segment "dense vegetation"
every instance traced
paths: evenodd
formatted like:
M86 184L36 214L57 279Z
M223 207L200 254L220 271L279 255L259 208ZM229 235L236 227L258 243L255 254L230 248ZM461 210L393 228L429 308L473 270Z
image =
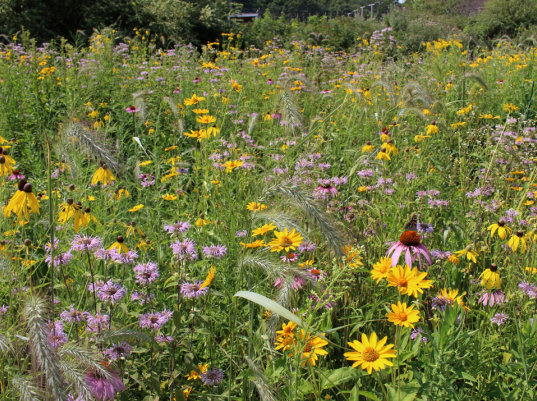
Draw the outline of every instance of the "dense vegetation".
M0 52L1 202L4 211L0 220L0 389L3 400L194 400L489 400L535 400L537 356L536 287L536 166L535 48L503 39L491 43L491 47L471 45L463 35L424 43L419 53L405 54L389 26L354 39L349 52L333 49L318 35L293 41L274 32L261 48L243 46L247 33L228 33L197 50L181 43L164 50L157 45L161 36L136 28L128 38L109 28L93 33L87 46L76 47L66 41L36 46L25 32L2 47Z

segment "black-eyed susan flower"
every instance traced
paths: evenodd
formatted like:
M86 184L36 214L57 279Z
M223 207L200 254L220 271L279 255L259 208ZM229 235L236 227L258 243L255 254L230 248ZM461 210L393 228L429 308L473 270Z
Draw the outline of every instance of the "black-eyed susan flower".
M382 144L382 147L386 149L386 151L389 155L394 154L392 155L396 155L399 153L398 149L394 145L392 140L388 140L386 143Z
M115 182L115 178L111 171L110 171L105 163L101 163L100 167L97 170L94 174L91 181L91 185L94 186L101 182L103 187L104 186L113 185Z
M198 97L195 93L194 95L193 93L192 98L188 98L184 100L184 104L188 106L194 105L206 99L203 97Z
M423 280L427 276L427 272L422 272L420 273L416 267L412 270L407 264L404 268L399 265L392 268L387 277L388 285L389 287L394 286L398 287L399 292L411 296L418 297L418 293L423 293L423 289L431 288L432 284L432 280Z
M90 215L83 213L82 202L74 202L73 198L68 198L66 202L59 205L59 209L60 207L58 222L64 224L73 217L74 223L74 228L76 233L79 233L80 226L85 227L89 224L90 220Z
M507 103L503 105L503 110L508 112L511 113L519 109L516 105L508 103Z
M372 146L370 141L368 141L365 143L367 144L362 147L362 153L368 152L372 152L374 150L374 146L373 145Z
M4 215L7 219L13 212L16 215L18 220L21 221L23 213L27 221L29 221L29 213L33 213L40 214L40 206L34 194L32 185L25 180L21 180L18 184L18 190L9 201L8 205L3 208ZM30 211L28 208L30 205Z
M474 262L472 263L477 263L477 259L475 259L479 256L477 252L473 251L471 246L467 246L466 248L460 251L455 252L456 255L461 256L466 255L467 260Z
M200 142L203 140L201 139L205 139L209 138L209 135L208 135L206 130L204 129L200 129L202 130L191 130L191 133L185 132L184 133L185 136L192 138L196 138L197 141Z
M242 91L242 85L239 85L238 82L237 82L232 79L231 78L231 83L232 87L235 91L240 92Z
M301 351L302 366L305 366L308 361L312 366L315 366L319 355L328 355L327 351L322 348L329 344L327 341L319 337L315 336L311 337L310 333L305 334L304 330L301 330L299 336L300 340L306 342ZM289 357L294 356L294 351L289 353ZM296 349L296 343L295 346Z
M284 250L288 253L290 250L294 250L303 242L303 238L299 232L295 232L295 228L288 232L287 228L284 228L284 231L280 232L278 231L274 231L275 238L267 245L271 247L271 252L278 252Z
M426 127L426 135L433 135L438 134L439 130L434 120Z
M414 139L416 143L418 143L422 141L426 138L430 138L432 137L427 135L423 135L417 134L419 135L415 135Z
M5 177L12 174L13 170L14 172L12 165L6 162L6 160L4 156L0 156L0 175L4 177Z
M362 334L362 342L356 340L347 344L356 351L344 353L344 355L348 361L354 361L352 368L360 366L363 370L367 370L368 374L371 374L373 369L377 371L380 369L385 369L386 366L393 366L393 363L387 359L396 357L396 351L392 349L395 345L391 344L386 345L387 337L385 337L378 342L377 335L374 331L369 339L365 334Z
M386 314L388 321L393 323L397 326L409 327L414 328L413 322L414 324L420 320L419 311L415 310L413 306L409 306L405 303L398 301L397 305L392 303L391 307L393 312Z
M215 268L216 267L212 266L211 267L206 278L202 284L201 284L199 289L201 290L209 286L212 282L215 276Z
M386 150L386 148L382 148L378 153L375 159L382 160L391 160L390 156L389 155Z
M256 212L268 209L268 206L264 204L256 202L249 202L247 205L247 210Z
M201 227L207 225L211 223L211 221L207 219L202 215L201 217L197 219L195 223L196 227L200 228Z
M487 269L480 275L481 281L481 285L486 287L488 289L496 288L500 288L501 284L501 280L500 275L497 270L498 270L497 264L491 264L488 269Z
M143 239L146 235L143 232L137 225L136 221L132 221L127 224L128 225L122 224L122 225L127 229L126 234L127 239L131 234L135 239L136 231Z
M129 197L130 195L130 194L126 187L122 187L121 189L116 189L112 195L112 199L118 201L123 197Z
M210 124L216 122L216 118L212 116L208 115L202 115L196 119L196 121L202 124Z
M235 169L243 165L245 163L242 161L237 160L233 161L228 161L221 165L226 168L226 172L229 173L233 171Z
M109 248L109 250L115 249L116 250L121 254L122 252L124 253L128 253L129 251L128 247L124 244L124 240L123 236L119 235L116 240Z
M392 259L390 258L381 257L381 261L373 265L373 270L370 271L373 280L377 280L377 285L383 279L388 277L388 275L392 267Z
M491 238L493 238L496 231L498 232L498 235L502 240L505 239L508 233L511 234L512 230L508 227L505 224L504 220L499 220L498 223L490 225L487 230L491 231Z
M520 253L525 253L525 252L527 248L527 244L525 236L523 231L519 230L510 239L508 243L508 245L511 249L514 253L515 252L520 248Z
M171 194L161 195L162 199L163 199L167 201L172 201L177 199L178 197L175 195Z
M272 119L271 113L268 110L267 113L265 115L263 120L266 121L271 121Z

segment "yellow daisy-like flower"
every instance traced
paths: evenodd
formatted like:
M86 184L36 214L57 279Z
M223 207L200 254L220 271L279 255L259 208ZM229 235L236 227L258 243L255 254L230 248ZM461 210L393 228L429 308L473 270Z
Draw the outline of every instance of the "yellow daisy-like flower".
M413 270L406 264L404 268L397 264L387 275L388 286L397 286L399 291L403 294L411 295L418 298L418 293L423 293L423 289L431 288L432 284L432 280L423 280L427 276L427 272L419 273L417 266Z
M352 268L356 268L364 265L361 261L361 257L358 252L358 250L353 250L353 248L348 246L344 246L343 251L345 254L345 262L348 266Z
M267 245L272 247L271 252L278 252L284 250L288 253L290 250L294 250L303 242L303 237L297 232L293 229L289 232L286 227L283 232L275 231L273 232L276 237Z
M301 340L307 341L302 350L302 366L305 366L308 361L312 366L316 366L316 362L318 358L318 355L328 355L328 352L322 348L329 344L328 342L319 337L315 336L310 339L310 332L304 337L304 332L302 329L300 336ZM289 356L293 356L291 353Z
M289 336L291 337L281 337L277 339L275 345L276 345L275 349L280 351L280 349L284 351L289 349L296 344L296 339L295 341L294 336Z
M178 196L170 194L165 194L167 195L161 195L162 199L169 201L176 200Z
M480 255L477 254L477 252L470 250L472 249L471 246L467 246L466 248L460 251L455 252L456 255L461 256L466 255L466 258L474 263L477 263L476 257Z
M222 167L226 167L226 172L229 173L233 171L235 169L243 165L245 163L242 161L236 160L234 161L227 161L226 163L222 164Z
M437 298L441 298L452 304L456 303L460 305L463 305L462 298L465 293L464 293L460 296L458 296L459 290L450 289L448 290L445 288L436 294Z
M386 148L382 148L375 158L375 159L382 160L391 160L390 156L389 155L386 150Z
M460 259L455 255L450 255L448 259L448 261L454 264L455 265L459 265L460 263Z
M90 217L89 213L84 213L82 210L82 206L80 202L74 203L72 199L68 199L68 203L63 203L59 205L60 209L58 223L65 224L73 216L75 233L79 233L80 226L85 227L90 223Z
M29 221L29 213L35 213L40 214L40 206L34 194L32 185L26 182L26 180L22 180L18 185L18 191L13 195L8 204L8 205L3 208L4 215L7 219L13 212L17 217L18 221L21 222L23 212L27 221ZM28 206L30 206L30 211L28 210Z
M426 138L431 138L431 136L423 135L415 135L415 138L414 139L416 143L418 143L422 141Z
M204 218L198 218L195 223L196 227L200 228L201 227L207 225L211 223L211 221Z
M210 285L215 276L215 267L213 266L212 265L205 280L200 286L199 289L200 290Z
M516 105L507 103L503 105L503 110L508 112L511 113L519 109Z
M391 306L393 312L388 313L386 316L389 322L391 322L395 325L414 328L413 322L414 324L420 320L419 311L412 309L415 307L411 306L407 307L407 303L402 303L398 301L397 305L393 304Z
M135 239L136 237L136 232L143 237L145 237L145 235L142 230L138 227L137 228L137 223L134 221L132 221L126 225L124 224L122 224L124 228L126 228L127 229L126 234L127 239L131 234Z
M167 151L165 152L176 149L178 147L174 145L174 146L167 147L163 150Z
M101 182L103 186L113 185L115 182L115 178L111 171L107 168L106 164L102 163L101 165L94 174L91 181L91 185L94 186Z
M488 228L489 231L491 231L491 238L493 238L496 231L498 232L498 235L502 240L505 239L508 233L511 235L512 231L509 227L505 226L505 222L501 219L498 223L490 225Z
M438 134L439 130L435 123L435 121L432 121L431 124L426 127L426 135L433 135Z
M386 141L388 142L382 144L382 147L386 149L386 151L389 155L394 154L392 155L397 155L399 152L391 140Z
M210 124L214 122L216 122L216 118L212 116L208 115L204 115L202 116L197 118L196 121L203 124Z
M246 243L240 242L241 245L246 248L256 248L264 246L266 246L264 240L257 240L251 243Z
M188 106L197 104L198 103L201 101L205 100L205 98L203 97L199 97L195 94L193 94L192 98L188 99L188 98L184 100L184 104Z
M5 158L4 156L0 156L0 175L4 177L8 175L11 175L13 171L13 168L11 164L7 163Z
M365 146L362 147L362 153L367 152L372 152L374 150L374 146L373 145L372 146L370 141L367 141Z
M500 288L501 284L501 279L499 274L497 271L497 264L491 264L489 268L484 271L479 277L482 278L481 283L482 286L486 286L487 289Z
M150 159L149 161L145 161L138 164L138 166L147 166L151 164L152 162Z
M527 246L526 237L525 239L523 231L517 231L517 233L511 237L511 238L508 243L508 246L513 250L511 251L515 252L520 248L520 253L525 253Z
M203 129L199 130L195 130L197 131L191 130L191 133L185 132L184 133L185 136L192 138L196 138L198 142L201 142L202 139L206 139L209 138L209 135L208 135L206 130Z
M265 210L269 207L268 206L261 203L253 202L249 202L247 205L247 210L252 211L260 211Z
M131 196L130 195L129 191L124 187L118 190L116 189L113 194L112 197L113 199L118 201L120 200L122 196L127 197Z
M282 324L282 329L277 331L276 332L277 336L276 341L283 338L294 337L295 334L294 331L297 326L297 324L293 322L289 321L287 324L285 323Z
M129 209L129 212L136 212L143 208L144 206L143 204L139 204L139 205L132 207L134 208Z
M536 274L537 272L537 268L526 267L525 270L531 272L532 274Z
M272 223L268 224L266 224L261 227L254 230L253 229L252 236L252 237L260 235L264 235L268 232L275 230L277 227Z
M378 341L376 333L374 331L369 339L365 334L362 334L362 342L356 340L347 344L357 352L348 352L343 355L350 361L355 361L352 366L353 367L361 366L362 370L367 370L368 374L371 374L373 369L377 371L380 369L385 369L386 366L393 366L393 363L386 358L396 358L396 351L392 349L395 345L391 344L385 345L387 341L387 337L384 337L382 340Z
M115 249L120 253L125 252L123 253L128 253L129 249L128 248L124 243L124 239L121 235L117 237L116 242L113 243L109 248L109 250Z
M237 82L232 79L231 80L231 84L234 90L238 92L241 92L242 88L242 85L239 85L238 82Z
M377 280L377 285L382 279L387 278L387 277L390 272L391 268L392 259L390 258L381 257L381 261L373 265L373 270L370 271L373 280Z
M209 110L207 109L203 109L197 108L199 109L193 109L192 111L197 114L208 114L209 112Z

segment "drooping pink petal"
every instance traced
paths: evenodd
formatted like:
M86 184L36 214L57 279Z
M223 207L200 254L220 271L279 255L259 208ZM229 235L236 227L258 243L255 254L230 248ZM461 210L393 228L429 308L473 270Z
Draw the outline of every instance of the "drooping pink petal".
M398 243L399 245L395 247L395 252L393 252L391 265L392 267L396 266L401 254L404 250L404 245L400 243ZM394 247L393 245L392 248Z
M411 268L412 268L412 256L410 251L410 247L409 246L405 246L406 250L405 257L405 261L407 265Z
M432 261L428 250L424 245L420 243L417 247L419 252L424 256L426 260L428 265L432 265Z

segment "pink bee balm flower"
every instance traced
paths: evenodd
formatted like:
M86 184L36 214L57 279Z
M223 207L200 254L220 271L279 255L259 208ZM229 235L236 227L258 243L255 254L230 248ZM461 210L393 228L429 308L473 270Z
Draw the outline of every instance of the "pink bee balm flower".
M386 256L392 258L392 267L396 266L402 253L405 252L405 261L408 266L412 266L412 264L417 258L421 269L422 261L421 257L423 256L428 266L432 263L428 250L424 245L420 243L420 237L418 233L414 231L405 231L401 236L399 241L393 244L389 249Z

